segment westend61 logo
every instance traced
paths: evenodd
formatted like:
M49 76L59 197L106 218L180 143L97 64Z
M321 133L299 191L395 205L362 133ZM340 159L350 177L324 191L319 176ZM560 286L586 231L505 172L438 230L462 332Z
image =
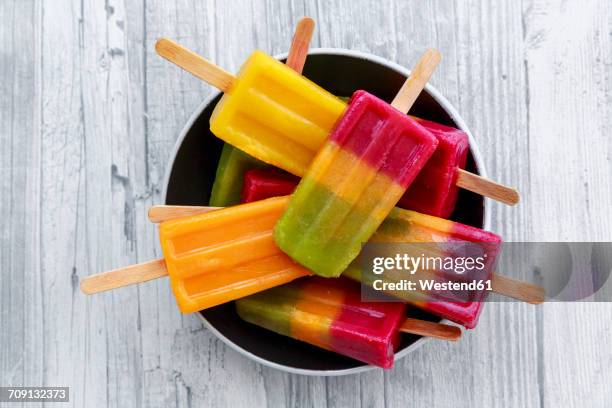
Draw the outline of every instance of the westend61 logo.
M580 243L550 242L544 243L510 243L496 244L465 242L388 243L372 242L364 245L358 261L351 266L345 274L362 281L362 299L368 301L384 300L443 301L463 302L486 301L513 301L511 296L501 296L495 285L500 279L509 278L544 288L546 301L585 301L612 302L612 242Z
M487 254L475 257L465 256L428 256L422 253L418 257L404 253L393 256L377 257L372 258L371 272L381 278L370 281L373 290L392 293L398 291L442 292L447 291L464 291L468 294L474 291L492 291L491 279L477 279L477 277L485 277ZM457 275L457 280L452 279L453 274ZM403 279L402 275L407 275L409 279ZM443 276L451 277L448 279L440 279ZM467 276L467 280L461 279Z

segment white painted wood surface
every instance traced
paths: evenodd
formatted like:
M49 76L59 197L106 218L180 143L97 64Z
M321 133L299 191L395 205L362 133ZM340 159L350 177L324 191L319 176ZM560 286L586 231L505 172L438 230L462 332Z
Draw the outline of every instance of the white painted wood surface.
M233 71L256 46L273 54L286 51L297 18L310 14L318 23L312 46L344 47L373 53L409 66L427 46L439 47L445 59L432 81L461 112L479 142L491 177L518 187L524 199L517 209L494 205L493 228L508 240L610 240L612 197L612 4L607 0L564 1L558 0L486 1L440 0L348 1L146 0L0 0L0 212L5 216L0 231L0 385L51 385L72 387L71 407L321 406L540 407L575 406L612 406L612 304L549 304L539 307L509 303L487 305L479 327L457 344L430 343L399 362L394 370L336 378L313 378L290 375L261 366L230 350L203 328L196 316L180 316L166 281L154 282L88 298L78 292L77 281L88 274L160 256L155 228L146 221L146 207L161 202L160 189L169 153L184 122L212 89L157 57L152 44L160 35L173 38Z

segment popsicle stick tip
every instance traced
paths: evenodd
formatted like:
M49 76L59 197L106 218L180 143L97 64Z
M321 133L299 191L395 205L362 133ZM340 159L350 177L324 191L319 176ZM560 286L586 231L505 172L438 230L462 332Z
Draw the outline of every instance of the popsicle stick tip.
M462 169L458 169L456 184L459 187L483 196L490 198L508 205L516 205L520 200L520 195L516 189L485 178Z
M148 211L147 216L150 221L155 223L158 222L158 216L159 210L158 206L151 206Z
M424 52L413 69L410 75L398 92L391 103L391 105L401 112L408 113L420 94L435 71L441 59L441 56L438 50L431 48Z
M225 70L172 40L165 38L160 38L155 45L156 52L163 58L173 63L186 71L210 84L223 92L228 92L231 88L235 77Z
M546 299L546 293L544 288L540 286L524 282L500 275L493 274L492 285L493 292L524 302L535 305L542 304Z
M300 19L297 26L306 31L313 31L315 26L315 21L311 17L305 16Z
M407 318L402 324L399 329L401 332L419 335L449 341L456 341L460 339L462 335L462 332L460 328L456 326L432 322L410 318Z
M82 279L79 284L79 285L81 292L88 295L96 293L95 288L92 288L90 281L86 279Z
M183 48L183 47L171 39L162 37L157 40L155 44L155 49L157 54L170 61L172 61L177 58L177 52Z
M536 285L530 285L528 291L529 295L525 299L526 302L530 304L537 305L544 303L546 299L546 293L544 288Z
M314 20L309 17L304 17L297 24L286 62L288 67L301 74L306 60L315 25Z
M442 56L438 49L432 48L430 48L425 51L423 58L427 59L432 63L437 65L441 62Z
M162 54L168 47L172 42L172 41L166 38L162 37L157 40L155 44L155 49L158 54Z
M462 331L459 327L455 326L447 325L445 340L452 341L457 341L461 339L462 335Z
M506 204L514 206L520 202L520 195L518 191L516 189L508 187L507 196L507 200Z

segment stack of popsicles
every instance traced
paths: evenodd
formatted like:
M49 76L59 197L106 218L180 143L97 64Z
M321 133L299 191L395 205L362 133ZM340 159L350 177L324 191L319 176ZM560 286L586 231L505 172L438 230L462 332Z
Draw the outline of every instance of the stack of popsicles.
M210 131L225 142L211 195L210 205L228 208L161 206L153 207L148 215L153 222L161 222L159 230L164 258L92 276L80 283L84 293L95 293L168 275L181 312L190 313L235 300L238 314L247 322L374 365L391 368L401 331L454 341L461 334L457 327L406 318L406 302L471 329L476 326L487 291L480 291L471 302L459 302L434 293L422 293L420 298L393 302L362 302L357 280L364 281L358 258L364 242L411 243L445 242L485 244L489 263L488 276L494 283L495 291L533 302L542 298L538 288L494 275L491 269L500 250L501 238L495 234L447 220L454 211L460 187L512 204L519 199L514 190L464 171L470 146L466 132L407 115L440 60L435 50L427 51L390 104L363 90L356 90L347 104L301 75L314 23L308 18L299 23L286 66L260 51L253 52L236 77L168 39L157 42L157 53L225 92L210 118Z

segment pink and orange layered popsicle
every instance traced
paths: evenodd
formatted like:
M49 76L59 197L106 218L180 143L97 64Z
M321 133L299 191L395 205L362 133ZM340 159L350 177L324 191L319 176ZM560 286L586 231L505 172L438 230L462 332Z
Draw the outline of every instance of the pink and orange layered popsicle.
M485 260L483 269L460 274L447 270L417 271L415 279L427 279L432 271L437 282L452 281L456 282L492 279L494 266L501 249L502 240L498 235L474 227L408 210L395 208L372 237L370 242L385 244L384 248L389 254L404 253L416 258L427 252L428 256L444 259L455 256L453 250L472 251L476 249ZM444 291L403 292L393 291L391 295L399 297L422 309L471 329L476 326L488 293L485 286L483 290L455 293ZM342 275L371 285L372 274L361 272L361 262L355 261ZM387 282L395 282L406 277L406 272L395 275L391 273L380 275L381 279Z
M358 360L385 368L392 367L400 336L399 327L405 318L406 305L402 303L361 302L359 284L345 279L324 279L317 277L311 277L275 288L238 300L236 304L238 314L246 321L273 331Z

